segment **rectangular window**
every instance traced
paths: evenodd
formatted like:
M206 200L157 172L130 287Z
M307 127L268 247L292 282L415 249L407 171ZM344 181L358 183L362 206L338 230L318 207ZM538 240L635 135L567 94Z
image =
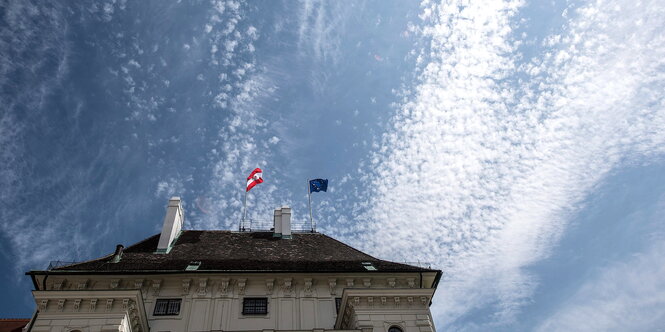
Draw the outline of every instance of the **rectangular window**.
M267 298L244 298L243 303L243 312L242 310L243 315L255 315L266 314L268 313L267 308L268 303Z
M180 311L181 299L158 299L156 302L154 311L153 315L155 316L178 315Z

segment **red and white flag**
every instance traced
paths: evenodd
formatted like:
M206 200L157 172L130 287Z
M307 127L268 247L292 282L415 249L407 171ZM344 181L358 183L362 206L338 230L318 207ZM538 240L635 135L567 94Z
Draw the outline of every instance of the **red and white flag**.
M259 168L255 168L247 178L247 184L246 191L247 191L251 190L254 186L263 182L262 175L262 170Z

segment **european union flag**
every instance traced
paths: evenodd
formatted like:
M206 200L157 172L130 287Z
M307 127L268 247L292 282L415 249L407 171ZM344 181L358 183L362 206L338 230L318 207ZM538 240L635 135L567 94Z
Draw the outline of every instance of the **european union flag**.
M327 179L314 179L309 181L310 190L310 194L312 192L318 192L322 191L326 192L327 191L328 181Z

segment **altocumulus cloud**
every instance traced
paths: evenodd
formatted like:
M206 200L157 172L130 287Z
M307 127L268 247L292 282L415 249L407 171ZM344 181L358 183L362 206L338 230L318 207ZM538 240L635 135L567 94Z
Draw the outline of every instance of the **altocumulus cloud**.
M440 328L462 329L462 318L475 310L484 310L487 321L473 323L476 328L485 329L513 323L522 306L530 300L538 281L524 269L548 256L583 198L611 171L631 162L645 162L647 157L662 154L665 141L665 115L663 105L665 41L663 37L663 5L653 0L636 4L628 1L594 2L577 8L572 6L563 13L567 19L559 34L551 35L535 46L534 58L524 60L520 46L527 41L515 32L524 3L519 1L492 1L485 3L423 3L422 25L410 28L422 36L425 45L416 51L419 76L393 118L392 125L370 158L362 181L365 188L371 188L356 210L365 211L355 231L366 235L361 238L366 250L388 258L431 261L445 272L433 311ZM639 260L648 261L657 255L647 255Z

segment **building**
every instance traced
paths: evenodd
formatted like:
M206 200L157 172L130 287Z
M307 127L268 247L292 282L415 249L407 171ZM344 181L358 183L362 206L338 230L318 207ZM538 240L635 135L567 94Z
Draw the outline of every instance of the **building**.
M113 331L153 332L180 331L285 331L430 332L435 331L429 307L441 274L439 270L379 260L318 232L291 232L291 208L275 209L273 230L255 232L181 230L184 218L179 198L174 197L169 202L162 232L126 248L118 244L114 253L98 259L27 273L32 279L37 310L25 331L80 332Z
M29 321L29 319L20 319L11 318L7 319L0 319L0 332L19 332L23 331L23 329L27 324Z

